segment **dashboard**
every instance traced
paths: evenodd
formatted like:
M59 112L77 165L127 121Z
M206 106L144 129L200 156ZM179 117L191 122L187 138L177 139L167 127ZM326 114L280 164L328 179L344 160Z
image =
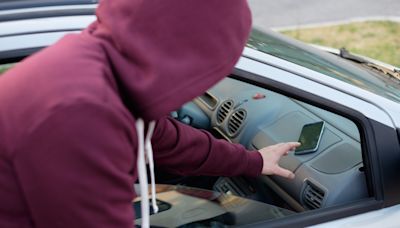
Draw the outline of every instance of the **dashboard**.
M277 194L292 210L301 211L327 207L357 200L368 197L368 190L364 172L359 129L354 122L344 117L303 102L287 97L278 93L231 78L226 78L203 95L183 106L176 115L178 119L197 128L205 129L213 133L216 137L225 139L233 143L239 143L251 150L257 150L267 146L282 142L293 141L298 141L300 133L304 125L321 121L325 122L318 149L314 152L301 155L297 155L292 152L287 156L283 157L280 162L281 166L294 172L296 176L294 180L290 180L275 176L263 176L256 180ZM231 178L222 178L213 186L216 190L241 194L237 189L245 189L244 183Z

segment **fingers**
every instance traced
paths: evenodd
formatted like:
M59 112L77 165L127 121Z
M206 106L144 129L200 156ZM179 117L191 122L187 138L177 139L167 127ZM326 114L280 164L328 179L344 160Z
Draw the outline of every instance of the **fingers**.
M279 161L282 156L288 155L289 152L293 150L301 144L297 142L288 142L286 143L281 143L266 147L262 148L260 152L263 158L264 163L263 165L263 169L262 173L266 175L278 175L286 178L293 179L295 175L294 174L294 173L286 169L279 167Z
M290 150L292 150L301 145L299 142L288 142L284 144L286 145L286 147Z
M290 152L289 151L295 150L294 149L302 144L298 143L300 142L286 142L288 143L283 143L277 144L275 145L279 147L279 148L278 152L279 151L281 155L286 155Z
M293 179L295 176L296 175L292 172L286 169L282 168L278 166L275 171L275 175L278 175L289 179Z
M301 145L299 142L288 142L280 145L281 149L280 151L282 155L287 156L290 151L295 150L295 148ZM296 175L292 172L286 169L285 169L278 166L277 167L275 171L275 175L278 175L289 179L293 179L295 176Z

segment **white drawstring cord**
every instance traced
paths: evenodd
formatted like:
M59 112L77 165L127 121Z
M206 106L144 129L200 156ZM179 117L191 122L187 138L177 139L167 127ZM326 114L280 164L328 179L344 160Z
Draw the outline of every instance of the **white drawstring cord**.
M149 124L145 141L145 149L149 163L150 174L151 178L151 187L152 201L152 205L154 213L157 213L159 209L156 202L156 196L155 183L154 166L153 153L151 141L151 138L154 131L155 125L155 121L151 121Z
M136 122L136 127L138 138L138 149L137 160L138 176L140 188L141 197L141 201L142 227L145 228L149 227L149 207L148 194L147 175L145 162L144 147L144 123L142 119L138 119Z
M155 190L154 171L154 165L152 149L151 142L151 137L155 126L155 122L153 121L149 123L149 127L145 140L144 137L144 122L141 118L136 121L136 127L138 138L138 149L137 160L138 176L140 188L141 196L141 206L142 222L141 227L145 228L149 227L149 215L150 217L149 205L147 175L145 157L145 151L146 151L149 162L151 178L152 200L152 204L154 213L158 213L158 208L156 202Z

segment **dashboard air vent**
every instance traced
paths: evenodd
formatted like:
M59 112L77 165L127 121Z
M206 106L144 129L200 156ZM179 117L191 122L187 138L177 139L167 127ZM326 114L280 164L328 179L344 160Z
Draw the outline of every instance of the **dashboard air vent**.
M321 208L325 194L325 192L316 186L310 183L307 183L307 185L304 191L303 196L303 200L307 207L311 209L316 209Z
M231 116L228 123L228 131L231 135L235 135L240 129L246 117L246 112L244 109L240 109L236 111L231 115Z
M222 123L225 119L229 113L232 108L234 104L232 100L227 100L223 102L219 108L217 114L217 121L218 123Z

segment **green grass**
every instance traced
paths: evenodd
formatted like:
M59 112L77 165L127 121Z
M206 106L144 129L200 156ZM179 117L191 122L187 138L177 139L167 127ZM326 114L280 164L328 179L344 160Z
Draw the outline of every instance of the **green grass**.
M400 68L400 23L388 21L371 21L369 22L358 22L334 26L330 26L314 28L298 29L296 30L280 31L284 34L294 38L305 42L339 49L340 48L344 47L351 52L359 54L391 64Z
M0 76L2 74L13 66L15 64L3 64L5 65L0 65Z

